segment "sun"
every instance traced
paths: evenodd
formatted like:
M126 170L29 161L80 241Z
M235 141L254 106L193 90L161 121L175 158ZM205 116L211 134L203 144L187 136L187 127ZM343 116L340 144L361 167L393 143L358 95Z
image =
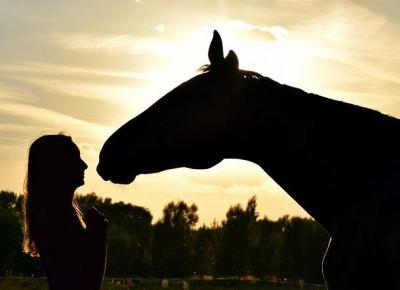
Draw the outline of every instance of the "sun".
M168 80L176 83L194 75L199 67L209 62L207 56L208 49L214 28L220 33L223 41L225 56L229 50L234 50L238 56L241 69L256 71L261 74L283 83L294 83L300 79L302 75L298 68L304 65L304 59L301 58L305 48L299 43L290 38L289 32L285 28L276 26L268 27L255 27L240 21L228 21L224 22L214 23L201 27L187 35L183 35L178 46L176 45L172 55L168 56L174 61L174 72L170 72Z

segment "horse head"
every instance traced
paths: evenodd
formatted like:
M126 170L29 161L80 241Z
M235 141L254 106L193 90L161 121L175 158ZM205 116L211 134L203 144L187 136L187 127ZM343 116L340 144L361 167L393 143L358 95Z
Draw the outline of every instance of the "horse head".
M238 97L243 86L241 80L247 76L239 68L238 58L232 50L224 57L222 41L219 33L215 30L208 52L210 64L202 67L202 73L183 83L168 93L141 114L129 121L116 131L105 143L101 151L97 171L106 180L110 180L115 183L127 184L132 182L138 174L153 173L172 168L183 167L198 169L210 168L229 156L229 149L226 145L234 141L241 126L238 122L238 113L243 114L243 105ZM252 73L251 77L256 79L256 74Z

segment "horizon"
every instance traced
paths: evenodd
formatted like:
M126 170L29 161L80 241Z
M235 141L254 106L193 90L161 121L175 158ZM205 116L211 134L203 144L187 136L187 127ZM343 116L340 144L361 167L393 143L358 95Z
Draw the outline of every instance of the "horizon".
M233 48L239 58L240 68L258 72L279 82L330 98L368 107L395 117L400 117L400 101L396 95L400 86L400 59L396 55L400 41L400 4L393 1L375 1L345 0L332 3L316 0L298 2L286 0L272 2L267 5L260 0L245 4L238 1L169 2L140 0L111 2L103 1L56 3L46 0L32 2L5 1L0 3L0 34L5 41L0 48L0 183L2 189L22 193L28 147L34 139L44 134L63 132L72 136L89 168L86 172L85 184L76 191L82 193L96 192L100 196L148 208L154 215L155 220L161 217L163 207L170 201L183 200L189 204L196 203L199 208L200 223L210 224L214 219L221 221L230 206L240 203L243 207L251 196L257 195L260 216L275 220L284 215L309 217L259 166L247 161L229 159L208 170L175 169L155 174L141 175L131 185L116 185L103 181L95 172L100 148L109 135L121 125L144 110L173 88L199 73L198 69L208 62L207 53L213 30L217 28L223 40L225 52Z
M93 194L98 199L97 201L104 204L106 199L109 199L112 206L120 202L126 205L143 208L145 210L149 212L152 218L151 221L151 226L163 221L163 210L171 203L178 204L179 202L183 202L189 206L194 205L198 205L194 203L189 203L184 200L171 200L165 204L160 215L155 215L149 208L128 202L126 202L119 200L113 200L113 198L108 196L104 196L100 195L95 192L84 193L76 192L75 195L75 201L77 201L80 211L82 208L79 199L87 197ZM245 211L249 201L252 197L243 204L239 203L231 204L225 211L225 216L220 220L213 220L207 224L198 220L191 229L196 230L202 227L211 228L215 226L219 227L223 226L223 222L227 222L227 218L226 214L232 209L238 206ZM257 211L254 213L257 215L256 220L259 221L264 221L279 222L279 220L286 218L290 219L294 219L298 218L306 220L310 220L315 222L323 229L321 225L310 216L283 215L275 219L271 219L266 215L262 215ZM11 191L4 190L0 189L0 193L11 193L16 195L17 201L20 196L23 196L23 193L18 193ZM196 216L200 209L197 207ZM258 201L255 208L258 209ZM256 200L257 202L257 196L255 196Z

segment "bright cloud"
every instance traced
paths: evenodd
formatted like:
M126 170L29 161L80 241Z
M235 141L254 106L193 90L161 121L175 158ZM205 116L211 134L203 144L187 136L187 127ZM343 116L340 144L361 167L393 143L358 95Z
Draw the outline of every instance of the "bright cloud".
M178 47L178 43L170 43L163 41L159 38L155 37L140 37L129 35L106 35L82 34L54 33L48 36L49 41L58 45L62 48L79 51L89 51L87 50L101 51L113 54L120 53L140 55L159 54L170 54ZM157 26L156 28L157 32L164 32L159 30L165 30L165 26Z

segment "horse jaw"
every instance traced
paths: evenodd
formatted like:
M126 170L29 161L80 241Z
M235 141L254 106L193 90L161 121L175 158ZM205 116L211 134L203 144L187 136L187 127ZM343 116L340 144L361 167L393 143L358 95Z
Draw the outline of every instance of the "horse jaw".
M220 163L224 158L201 158L199 159L187 160L181 164L170 164L168 165L164 164L159 167L153 168L144 168L133 171L128 174L123 175L111 175L113 174L108 175L103 171L100 163L96 168L98 173L102 178L102 179L106 181L110 181L115 184L122 184L126 185L131 183L135 181L137 176L143 174L150 174L157 173L171 169L178 168L187 168L199 170L203 170L208 169Z
M192 169L203 170L211 168L220 163L225 158L220 158L214 157L216 158L209 158L193 160L194 161L189 162L189 164L184 166L184 167Z
M132 175L134 176L130 176L126 178L119 178L121 177L115 178L115 177L108 180L115 184L120 184L127 185L131 183L136 179L137 175Z

